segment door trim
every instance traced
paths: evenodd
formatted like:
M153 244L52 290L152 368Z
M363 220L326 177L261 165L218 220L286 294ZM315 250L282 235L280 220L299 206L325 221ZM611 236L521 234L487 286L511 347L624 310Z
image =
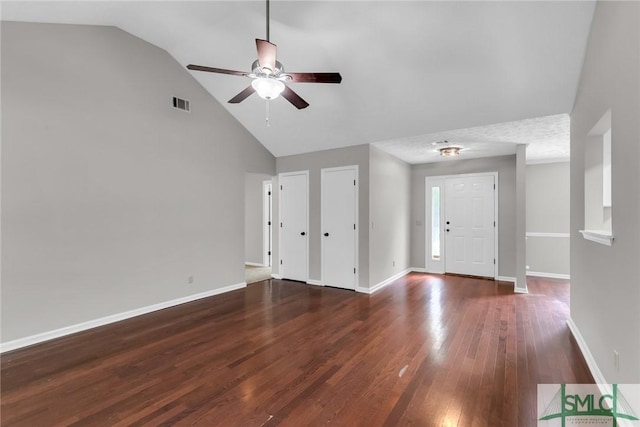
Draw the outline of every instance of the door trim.
M309 170L303 170L301 171L287 172L278 174L278 182L277 191L280 192L280 187L282 184L282 177L300 175L305 175L307 184L306 193L306 207L307 205L306 214L306 251L307 257L306 261L305 282L309 280L309 258L310 260L309 245L310 236L309 227L309 189L310 185L309 180ZM282 255L282 241L281 228L278 224L281 222L282 206L282 198L279 192L278 203L278 222L277 226L278 230L278 275L284 278L282 265L280 263ZM272 195L273 193L273 187L272 189Z
M322 214L322 198L324 181L323 178L325 173L328 172L346 170L354 170L356 182L355 189L355 216L354 220L356 229L354 246L355 252L355 264L356 271L354 281L354 291L359 287L359 275L360 271L359 254L359 237L360 233L359 218L359 170L358 165L349 165L351 166L346 166L327 168L321 168L321 185L320 196L321 200L320 215L321 218L320 231L324 230L324 218ZM320 253L321 257L320 268L320 282L324 284L323 271L323 262L322 255L324 252L324 239L321 238L321 244Z
M465 178L487 176L493 176L495 185L494 200L494 217L495 221L494 234L494 255L495 261L493 278L495 279L499 277L499 213L499 180L498 182L499 172L491 172L430 176L425 176L425 205L424 218L425 230L424 255L425 269L427 273L441 274L445 274L445 260L443 257L441 265L442 269L435 269L430 259L431 247L431 198L429 192L429 183L435 181L441 181L441 202L440 206L441 212L440 231L440 235L444 236L443 214L445 207L445 191L444 180L452 178ZM442 237L442 246L441 255L446 257L445 247L446 241Z

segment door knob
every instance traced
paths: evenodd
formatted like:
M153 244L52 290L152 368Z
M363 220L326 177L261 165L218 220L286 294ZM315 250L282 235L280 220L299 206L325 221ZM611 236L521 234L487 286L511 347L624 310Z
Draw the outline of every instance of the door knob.
M448 221L446 221L446 224L448 225L451 223Z
M324 236L327 237L329 236L329 233L324 233Z
M299 233L303 236L304 236L307 234L304 232Z
M450 230L451 229L446 229L446 232L449 232Z

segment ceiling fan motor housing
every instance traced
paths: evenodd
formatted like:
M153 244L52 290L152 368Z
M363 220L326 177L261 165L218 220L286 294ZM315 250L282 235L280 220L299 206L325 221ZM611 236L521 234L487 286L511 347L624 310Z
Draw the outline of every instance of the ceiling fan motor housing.
M284 68L282 64L278 61L275 62L275 70L271 70L267 67L261 67L258 60L255 60L252 64L251 68L252 72L248 77L259 78L261 77L266 78L272 78L280 80L287 81L291 80L291 77L284 74Z

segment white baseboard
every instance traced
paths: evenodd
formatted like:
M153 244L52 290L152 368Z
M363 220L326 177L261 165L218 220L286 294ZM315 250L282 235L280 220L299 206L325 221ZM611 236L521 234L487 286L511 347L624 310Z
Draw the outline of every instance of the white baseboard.
M324 286L323 283L317 280L307 280L306 284L317 286Z
M587 344L574 321L573 321L571 317L567 320L567 324L579 347L590 371L594 379L597 384L608 384L604 376L598 366L592 354L589 349Z
M272 273L271 276L272 278L277 279L282 279L283 277L281 275Z
M249 262L245 262L245 265L259 267L264 267L264 264L260 263Z
M180 298L112 315L65 327L2 343L0 343L0 353L2 353L46 341L101 326L138 316L167 308L235 290L243 288L247 286L246 281L236 284Z
M526 285L526 277L524 287L520 287L518 284L518 282L517 278L515 278L514 283L514 293L517 294L528 294L528 289Z
M533 276L547 278L564 279L568 280L570 279L570 275L566 274L548 273L540 272L527 271L526 275L529 276Z
M356 292L360 292L370 294L372 294L387 286L396 280L404 276L413 270L411 269L406 269L388 278L369 288L360 287L356 287Z
M514 283L514 293L528 293L528 290L525 288L521 288L517 287L516 283L517 281L515 277L505 276L499 276L494 280L507 282ZM408 272L429 273L425 268L412 267L407 270L400 275L408 274ZM366 293L372 293L377 289L375 286L373 291ZM391 281L399 278L394 276ZM433 273L436 274L443 274L441 273ZM389 280L391 279L386 279ZM380 282L383 283L385 282Z

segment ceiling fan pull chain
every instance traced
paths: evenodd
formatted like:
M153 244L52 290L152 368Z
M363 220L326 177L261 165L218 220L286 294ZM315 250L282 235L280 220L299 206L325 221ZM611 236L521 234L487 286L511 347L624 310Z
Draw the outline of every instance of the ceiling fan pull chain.
M266 100L266 120L265 118L266 123L266 127L268 128L270 127L269 116L269 100Z

